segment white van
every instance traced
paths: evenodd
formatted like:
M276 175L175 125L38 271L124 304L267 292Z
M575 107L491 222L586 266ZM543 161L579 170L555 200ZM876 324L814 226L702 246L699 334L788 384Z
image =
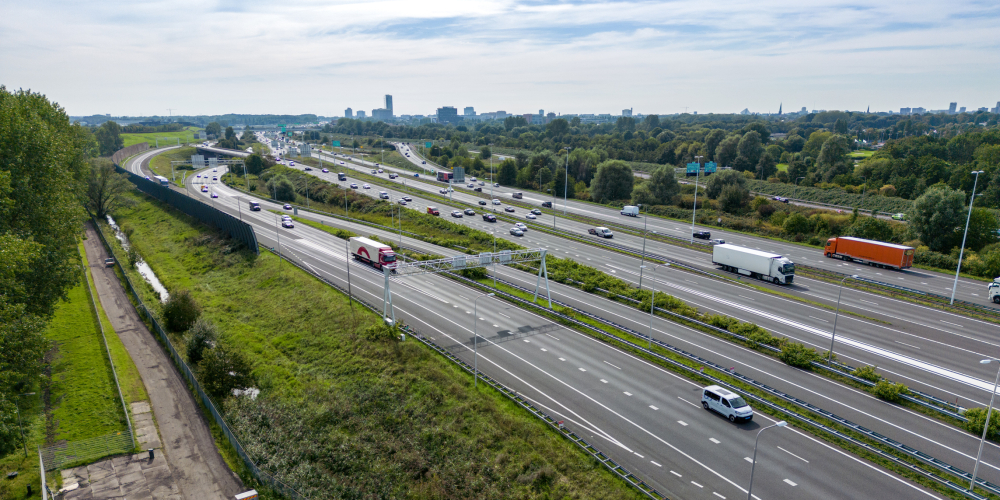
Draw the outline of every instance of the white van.
M728 418L731 422L742 421L750 422L753 417L753 411L743 398L739 395L717 385L713 385L704 388L702 396L702 404L705 409L715 411Z
M380 191L379 194L379 198L388 200L389 198L389 194L385 191Z
M638 206L624 206L620 213L624 215L635 217L639 215L639 210Z

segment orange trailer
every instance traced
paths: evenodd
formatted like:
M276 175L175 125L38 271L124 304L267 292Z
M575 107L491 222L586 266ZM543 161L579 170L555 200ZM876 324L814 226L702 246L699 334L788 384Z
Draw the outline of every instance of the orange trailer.
M824 255L829 258L839 258L846 261L856 261L877 267L897 269L905 269L912 266L915 251L912 247L852 237L838 237L828 239L827 244L824 250Z

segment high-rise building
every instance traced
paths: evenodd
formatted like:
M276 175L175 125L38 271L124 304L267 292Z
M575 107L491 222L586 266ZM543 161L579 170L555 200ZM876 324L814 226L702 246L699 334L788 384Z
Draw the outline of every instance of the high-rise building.
M951 103L950 103L948 111L949 114L956 114L957 102L953 102Z
M363 110L358 110L356 116L358 119L362 119L366 118L366 112Z
M496 112L496 119L498 120L502 120L506 119L507 115L506 111L501 110ZM998 102L998 107L1000 107L1000 102Z
M926 113L926 109L922 107L914 107L916 108L912 108L910 114L922 114Z
M437 123L458 123L461 119L458 115L456 107L450 106L446 106L437 109Z
M470 106L464 108L463 113L464 116L476 116L476 112L474 111L474 107Z
M628 108L630 109L623 109L622 112L622 116L625 117L631 117L632 115L632 108Z
M911 108L907 107L908 108L900 108L900 109L899 113L902 115L909 115L911 112Z
M556 114L553 112L549 112L546 116L546 118L545 123L549 123L553 120L556 119Z
M390 121L394 118L391 110L383 108L377 109L372 109L372 118L375 120L386 121Z
M390 119L393 115L393 101L392 96L387 94L384 98L384 109L386 109L389 113Z
M996 107L991 111L994 113L1000 114L1000 101L998 101Z
M344 116L348 118L352 118L353 116L353 112L352 108L348 107L345 111L345 115Z
M965 113L966 111L966 106L965 108L964 106L959 108L959 113Z

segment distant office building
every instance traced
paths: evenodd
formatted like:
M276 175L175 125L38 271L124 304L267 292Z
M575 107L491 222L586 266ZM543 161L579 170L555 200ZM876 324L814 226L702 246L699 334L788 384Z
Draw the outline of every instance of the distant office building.
M953 102L951 103L950 103L948 111L949 114L956 114L957 102Z
M998 101L996 107L991 111L994 113L1000 114L1000 101Z
M495 119L500 120L505 120L508 115L506 111L497 111L496 114ZM998 102L998 106L1000 106L1000 102Z
M899 114L904 115L909 115L911 112L911 108L907 108L900 108Z
M476 111L475 113L474 107L470 106L466 107L465 107L463 111L463 115L467 117L476 116Z
M628 108L630 109L623 109L622 112L622 116L625 117L630 117L633 115L633 111L632 108Z
M911 109L911 114L922 114L926 113L926 109L922 107L916 107Z
M457 108L450 106L446 106L437 109L437 123L458 123L461 119L458 115Z
M527 114L523 114L522 116L529 125L533 123L532 122L534 118L534 114L529 113Z
M388 109L382 108L372 110L372 117L374 120L387 121L391 121L393 117L392 111Z
M552 120L556 119L556 115L554 112L550 112L546 115L546 119L545 121L546 123L550 123Z
M808 114L807 112L807 108L803 106L800 111L800 113L804 114Z
M388 111L390 119L393 115L393 101L392 96L387 94L384 98L384 108Z
M347 118L352 118L353 116L353 112L352 108L348 107L345 111L345 115L343 115Z
M356 115L356 116L358 119L362 119L366 118L366 112L363 110L359 110Z
M965 113L966 111L966 106L965 108L964 106L959 108L959 113Z

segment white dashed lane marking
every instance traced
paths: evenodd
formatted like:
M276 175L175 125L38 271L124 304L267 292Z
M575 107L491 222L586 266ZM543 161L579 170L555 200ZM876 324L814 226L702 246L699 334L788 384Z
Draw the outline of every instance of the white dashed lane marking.
M682 421L677 421L680 425L684 426L688 426L688 424L686 422Z
M623 393L627 396L632 396L632 394L631 393L626 391L626 392Z
M786 478L785 480L783 481L791 486L797 486L797 483L794 482Z
M716 444L720 444L720 441L714 438L710 438L710 442L711 441Z

